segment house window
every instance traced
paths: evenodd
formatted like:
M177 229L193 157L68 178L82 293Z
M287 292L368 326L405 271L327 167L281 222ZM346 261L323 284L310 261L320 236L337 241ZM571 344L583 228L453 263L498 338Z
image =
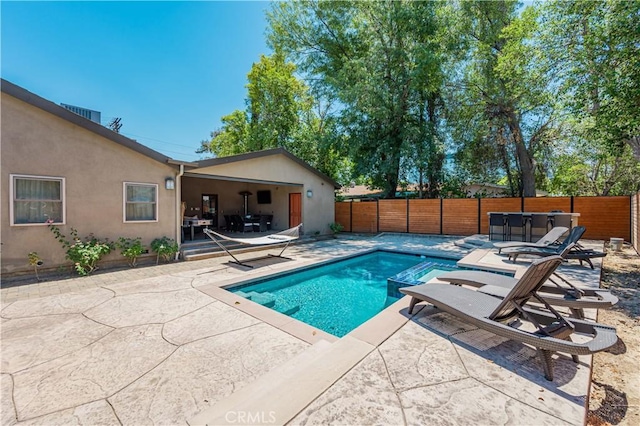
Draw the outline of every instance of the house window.
M10 219L12 225L27 225L44 224L48 222L59 224L64 224L64 188L65 182L64 178L58 177L31 176L29 175L15 175L11 174L11 202Z
M136 183L124 182L124 222L157 221L157 200L158 186L155 184Z

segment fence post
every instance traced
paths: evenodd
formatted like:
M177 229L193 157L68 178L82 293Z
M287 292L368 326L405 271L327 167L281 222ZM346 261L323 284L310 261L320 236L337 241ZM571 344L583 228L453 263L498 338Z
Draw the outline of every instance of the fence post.
M376 233L378 233L380 232L379 227L379 199L376 199Z
M444 198L440 197L440 235L443 235L443 199Z
M478 201L478 234L481 234L481 199L479 196Z
M407 196L406 202L407 200L406 207L406 227L407 233L410 233L409 224L410 215L409 214L409 199Z
M525 210L525 199L523 195L521 198L521 212L524 212Z
M352 225L353 219L353 200L351 200L350 205L350 211L349 224L350 232L353 233L353 229Z
M571 196L570 199L570 213L574 213L574 196Z

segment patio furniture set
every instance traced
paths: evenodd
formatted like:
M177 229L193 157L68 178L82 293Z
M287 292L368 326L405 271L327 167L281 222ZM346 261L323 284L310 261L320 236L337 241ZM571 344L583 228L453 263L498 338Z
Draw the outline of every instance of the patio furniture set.
M553 381L553 352L570 353L574 362L578 363L578 355L592 354L612 347L618 340L615 328L583 319L585 308L610 308L619 300L607 290L579 289L556 273L556 269L567 259L576 259L588 262L593 269L591 258L604 257L607 253L581 248L577 243L585 231L584 227L576 225L559 245L556 240L566 228L552 230L540 240L548 243L509 242L493 244L514 260L520 255L533 255L543 257L532 262L520 279L489 272L470 270L449 272L438 276L438 280L450 284L428 283L401 288L400 292L412 297L409 309L411 314L418 302L425 301L477 327L506 338L534 346L538 350L544 370L545 378ZM576 332L590 338L586 341L574 342L570 337ZM522 329L521 318L534 325L535 331ZM556 307L570 309L570 318L560 314Z

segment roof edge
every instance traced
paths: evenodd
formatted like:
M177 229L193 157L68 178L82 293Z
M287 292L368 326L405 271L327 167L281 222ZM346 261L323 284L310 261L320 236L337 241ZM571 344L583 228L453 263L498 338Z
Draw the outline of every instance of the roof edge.
M340 189L341 185L331 178L310 165L303 160L288 151L285 148L279 147L265 150L251 152L204 160L197 162L199 168L219 165L259 158L275 155L283 155L320 177L333 185L335 189Z

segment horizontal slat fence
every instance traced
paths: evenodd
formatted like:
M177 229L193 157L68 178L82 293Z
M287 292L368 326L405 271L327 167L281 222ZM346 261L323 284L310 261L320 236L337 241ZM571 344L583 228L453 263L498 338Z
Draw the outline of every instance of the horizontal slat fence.
M441 233L441 199L411 199L409 202L409 232L412 233L437 234Z
M478 233L478 199L443 199L442 226L442 233L448 235L472 235Z
M352 208L351 224L352 232L371 233L378 232L377 223L377 202L362 202L360 203L353 203Z
M351 232L351 207L353 203L336 202L335 205L335 222L341 224L343 227L343 231L347 232Z
M640 192L632 197L624 196L600 197L550 197L526 198L440 199L405 199L383 200L372 202L337 202L335 208L335 220L343 226L346 232L374 233L379 232L401 232L454 235L489 234L487 212L548 212L554 210L581 214L577 222L587 228L585 238L607 240L612 237L622 238L633 243L637 251L640 245Z
M630 241L631 237L630 232L630 197L574 197L574 210L580 213L578 224L586 227L586 232L583 238L588 239L602 239L607 240L612 237L622 238L626 241Z
M408 232L407 221L407 199L391 199L389 200L380 200L378 203L379 215L378 213L379 223L378 231L382 232Z

